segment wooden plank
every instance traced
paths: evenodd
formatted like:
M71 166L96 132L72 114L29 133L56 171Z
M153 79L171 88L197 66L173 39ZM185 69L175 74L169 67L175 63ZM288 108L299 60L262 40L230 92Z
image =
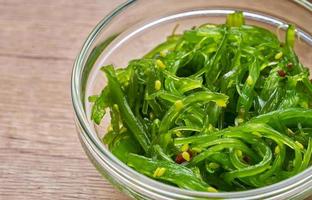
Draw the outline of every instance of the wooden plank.
M0 1L0 67L0 161L0 199L129 199L103 179L88 160L80 145L73 121L74 116L70 96L70 76L74 60L87 35L99 20L114 7L122 1L105 1L106 4L93 1L76 0L70 1L11 0L9 1Z

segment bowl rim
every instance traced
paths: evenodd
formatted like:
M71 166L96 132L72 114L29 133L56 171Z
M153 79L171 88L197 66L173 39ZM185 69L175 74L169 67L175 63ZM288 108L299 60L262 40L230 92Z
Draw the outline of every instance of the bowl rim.
M312 167L311 167L300 173L292 177L274 184L260 188L243 191L227 192L219 192L217 193L194 191L183 189L165 184L147 177L139 173L126 165L119 160L99 142L99 139L94 137L93 131L85 114L83 103L81 100L81 79L84 66L84 62L83 62L95 41L100 33L106 26L116 16L129 6L138 1L136 0L128 0L121 4L102 19L95 27L88 36L75 60L71 77L71 97L76 119L83 131L83 137L87 140L89 144L99 157L107 163L117 172L128 180L153 192L162 194L179 195L191 197L228 198L238 198L255 197L259 198L267 197L268 194L276 194L293 189L298 186L303 185L307 181L312 181ZM221 8L225 10L234 10L230 8Z

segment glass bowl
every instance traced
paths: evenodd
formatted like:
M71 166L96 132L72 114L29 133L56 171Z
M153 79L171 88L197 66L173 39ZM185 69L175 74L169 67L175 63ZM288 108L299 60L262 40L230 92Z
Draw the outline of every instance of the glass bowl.
M293 177L276 184L257 189L239 192L221 192L215 193L190 191L167 185L153 180L133 170L117 159L100 140L105 132L109 116L105 118L102 126L95 126L90 119L90 105L87 100L88 96L99 93L106 83L106 79L99 70L102 65L113 64L118 67L125 66L129 60L140 57L166 38L177 24L179 25L176 31L181 32L194 26L206 23L224 23L226 15L236 10L244 11L247 24L253 24L270 29L278 34L280 40L284 40L284 36L287 23L291 23L297 26L297 39L295 49L301 60L306 67L312 68L312 19L311 4L303 1L298 2L281 0L270 1L226 0L160 0L156 1L132 0L124 3L114 10L97 25L88 37L74 64L71 86L73 104L76 116L76 125L81 143L86 153L99 172L115 186L125 193L134 198L141 199L261 199L303 199L312 194L312 167Z

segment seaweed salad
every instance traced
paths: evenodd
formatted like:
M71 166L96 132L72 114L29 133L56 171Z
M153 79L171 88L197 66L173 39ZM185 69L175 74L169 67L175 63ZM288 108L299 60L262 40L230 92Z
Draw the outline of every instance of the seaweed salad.
M312 85L309 79L309 70L300 63L294 51L295 29L294 25L289 25L286 31L285 41L281 42L275 34L264 28L245 24L245 20L242 12L235 12L227 16L225 25L204 24L185 31L181 34L173 34L143 57L129 62L128 67L115 69L112 65L101 67L108 81L99 95L90 96L89 100L92 104L91 118L98 126L106 113L110 115L111 120L103 141L114 155L133 169L155 180L189 190L214 192L223 191L239 191L257 188L276 183L295 175L311 166L312 144Z

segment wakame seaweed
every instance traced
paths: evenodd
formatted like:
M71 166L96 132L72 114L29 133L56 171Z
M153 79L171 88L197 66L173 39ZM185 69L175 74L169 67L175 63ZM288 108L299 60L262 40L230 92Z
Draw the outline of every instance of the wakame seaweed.
M154 179L186 189L211 192L224 191L237 191L261 187L278 182L301 172L311 165L312 147L312 85L309 79L309 70L300 63L294 51L295 27L290 25L286 32L285 42L280 42L275 34L266 29L245 24L243 12L236 12L227 16L226 23L221 25L205 24L179 34L170 35L165 42L159 45L140 59L132 60L126 68L116 69L111 65L102 67L108 81L100 95L89 98L93 105L91 118L97 125L109 109L111 122L103 141L113 154L129 166L141 173Z

